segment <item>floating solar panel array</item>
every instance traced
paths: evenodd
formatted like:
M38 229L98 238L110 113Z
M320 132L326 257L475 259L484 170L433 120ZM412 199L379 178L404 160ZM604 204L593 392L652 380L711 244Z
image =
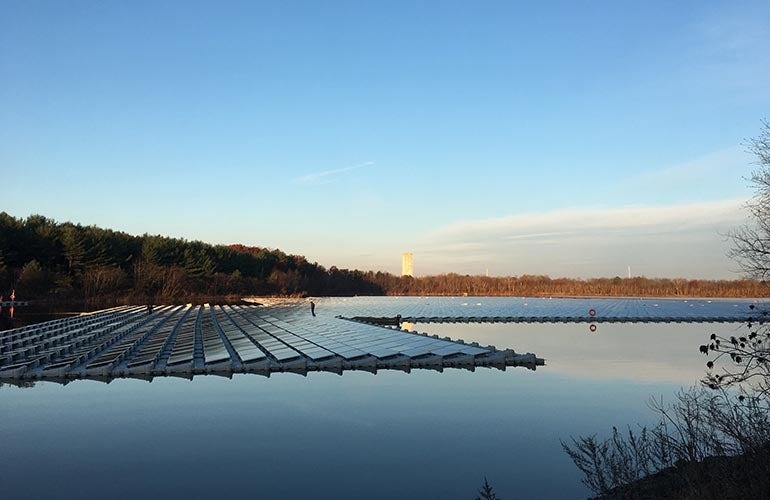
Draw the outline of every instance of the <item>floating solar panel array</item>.
M731 299L610 298L469 297L358 297L354 298L327 298L318 300L318 309L346 317L366 316L375 317L393 317L400 314L402 320L417 323L450 322L509 322L536 323L551 322L555 323L572 322L742 322L754 319L770 308L767 301Z
M188 305L156 307L149 315L145 307L125 306L0 332L0 379L42 379L63 381L80 378L150 377L165 375L190 376L211 373L227 375L242 372L269 373L279 371L326 371L396 369L409 371L413 368L442 369L446 367L473 368L477 366L524 366L532 369L545 363L533 354L518 354L511 350L503 350L390 328L323 316L312 317L305 309L281 307Z

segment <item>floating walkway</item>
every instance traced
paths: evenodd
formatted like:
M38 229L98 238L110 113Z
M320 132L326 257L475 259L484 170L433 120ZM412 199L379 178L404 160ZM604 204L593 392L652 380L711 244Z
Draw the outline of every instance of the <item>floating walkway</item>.
M484 346L381 326L322 316L311 317L306 310L297 308L246 306L159 306L150 314L142 306L123 306L0 332L0 380L49 380L63 382L80 378L106 380L118 377L149 378L170 375L190 378L198 374L215 374L230 376L234 373L257 373L269 376L273 372L290 372L327 371L338 373L348 370L376 371L383 368L397 370L459 368L524 366L533 370L545 361L530 353L519 354L510 349L498 350L493 346Z

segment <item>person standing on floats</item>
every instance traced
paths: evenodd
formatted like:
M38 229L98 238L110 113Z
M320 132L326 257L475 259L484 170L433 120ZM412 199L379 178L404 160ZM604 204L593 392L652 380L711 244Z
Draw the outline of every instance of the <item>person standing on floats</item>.
M316 316L315 311L315 304L311 299L310 304L310 308L312 316L314 317Z

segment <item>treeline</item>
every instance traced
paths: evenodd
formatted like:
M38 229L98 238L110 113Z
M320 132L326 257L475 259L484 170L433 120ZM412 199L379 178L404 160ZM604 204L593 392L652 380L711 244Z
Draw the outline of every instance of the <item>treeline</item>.
M0 216L0 295L16 288L17 299L41 298L78 299L105 302L120 300L175 300L232 295L375 295L385 293L358 271L325 267L307 261L303 256L289 255L279 250L239 245L224 246L153 235L136 236L99 227L57 222L37 214L21 220L2 212Z
M767 282L752 280L700 280L648 278L642 277L623 278L619 277L586 279L555 278L539 275L527 275L507 277L496 277L461 275L454 273L415 278L404 278L382 273L377 273L372 276L372 281L390 295L444 295L455 296L467 294L473 296L615 296L698 297L763 297L770 296L770 289Z
M252 295L317 296L362 295L454 295L545 296L663 296L702 297L764 297L769 295L767 283L753 280L701 280L632 278L554 279L547 276L492 277L461 275L453 273L416 278L396 276L390 273L332 268L328 269L299 255L289 255L279 250L239 245L212 245L202 242L152 235L137 236L101 228L70 223L59 223L37 214L21 220L2 212L0 216L0 294L7 295L14 288L18 299L50 298L55 300L70 299L105 302L161 300L166 301L193 300L197 298Z

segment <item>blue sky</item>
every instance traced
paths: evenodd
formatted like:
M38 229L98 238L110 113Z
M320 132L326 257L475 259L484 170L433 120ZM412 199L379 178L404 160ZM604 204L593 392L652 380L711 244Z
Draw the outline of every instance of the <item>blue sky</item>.
M481 2L23 1L0 0L0 209L23 218L33 213L140 234L147 232L212 242L265 246L303 255L324 265L400 272L400 252L413 251L416 275L446 272L501 275L540 274L581 277L625 275L630 264L634 275L713 278L736 277L737 266L724 256L730 244L723 235L746 219L741 205L752 193L745 179L753 167L744 146L770 114L770 5L766 2Z

